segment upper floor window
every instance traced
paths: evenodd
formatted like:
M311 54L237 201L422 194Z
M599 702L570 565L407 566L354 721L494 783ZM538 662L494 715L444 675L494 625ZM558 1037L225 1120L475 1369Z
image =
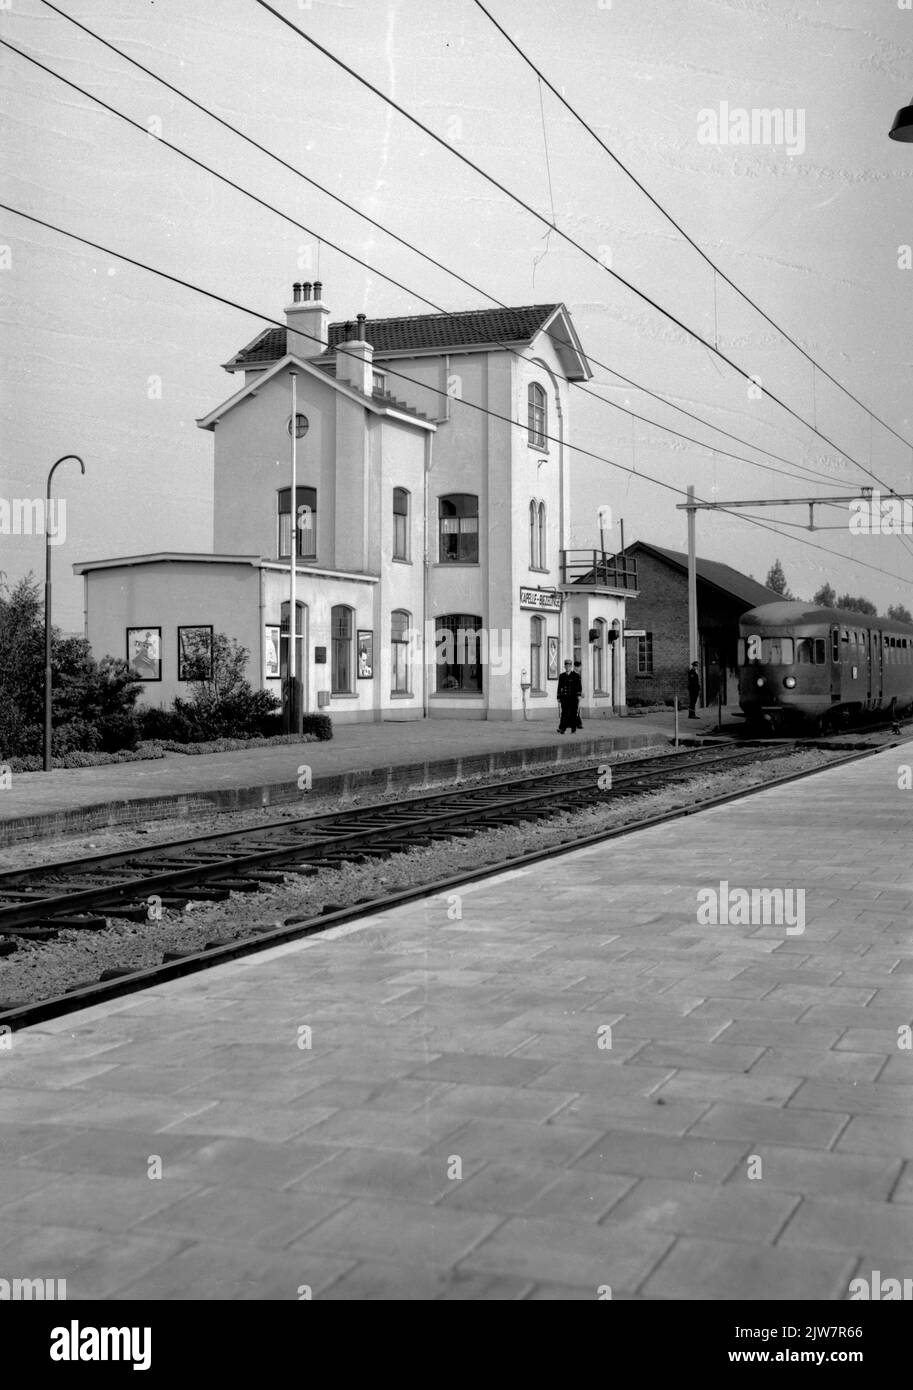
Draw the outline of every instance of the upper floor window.
M478 545L478 496L470 494L453 494L439 499L439 529L440 538L439 557L441 562L478 563L479 554Z
M547 569L546 531L546 508L544 502L537 502L534 498L529 505L529 535L530 567L537 569Z
M375 371L374 370L372 380L374 392L386 393L386 377L383 372Z
M331 667L331 690L333 694L353 694L353 610L347 606L337 605L331 609L332 660Z
M316 489L309 487L297 487L296 492L296 557L315 558L317 553L316 540ZM292 522L290 505L291 489L285 488L278 491L278 557L290 559L290 543Z
M529 385L528 392L528 444L543 449L546 445L547 429L547 399L545 389L538 383L534 382Z
M393 559L408 560L409 556L408 549L409 492L402 488L393 488Z

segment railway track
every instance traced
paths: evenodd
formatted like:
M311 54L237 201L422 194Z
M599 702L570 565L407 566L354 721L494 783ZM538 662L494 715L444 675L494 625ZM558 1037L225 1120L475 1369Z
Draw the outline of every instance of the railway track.
M783 756L789 746L704 747L611 765L601 764L425 795L292 821L282 820L250 829L211 833L151 846L0 873L0 951L15 949L16 939L50 940L63 929L88 931L106 928L109 918L141 919L150 916L150 908L182 907L191 900L219 901L233 892L253 892L293 874L315 874L324 868L383 857L438 840L472 835L497 826L517 824L661 788L685 780L698 771L725 770Z

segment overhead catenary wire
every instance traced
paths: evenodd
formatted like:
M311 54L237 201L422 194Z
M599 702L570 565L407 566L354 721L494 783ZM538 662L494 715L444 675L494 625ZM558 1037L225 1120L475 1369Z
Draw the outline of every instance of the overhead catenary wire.
M547 77L512 36L498 21L481 0L473 1L538 79L540 86L544 85L589 134L623 173L639 190L722 281L726 284L773 328L820 373L896 439L908 447L913 447L911 443L820 364L798 341L758 304L756 300L727 275L669 211L659 199L653 195L596 131Z
M45 6L221 126L361 219L463 285L502 308L509 306L490 292L482 288L290 163L272 150L121 49L49 0L40 0ZM812 478L822 479L830 486L837 486L827 474L743 438L636 381L588 352L587 359L627 385L719 435ZM691 436L607 398L575 381L574 386L585 395L619 412L630 415L657 430L681 438L706 450L713 450L736 461L778 473L783 471ZM416 290L404 285L337 244L327 242L334 250L441 313L448 311ZM73 88L126 121L131 119L73 83ZM14 46L7 46L64 82L70 81ZM548 332L549 339L558 347L574 347L572 343L553 332ZM295 220L294 225L314 236L318 235ZM162 141L178 154L184 151L167 141ZM321 237L318 237L318 274ZM804 479L795 472L783 475ZM147 127L138 127L147 136ZM223 177L205 166L216 177ZM277 209L272 209L280 216L286 216Z
M695 341L711 352L745 380L756 385L755 377L702 335L633 283L605 264L602 259L513 191L365 77L343 59L298 26L266 0L253 0L263 9L430 138L542 224L552 229L559 237ZM890 485L811 423L778 395L764 387L764 395L871 477L882 487L890 491Z
M0 209L84 246L133 266L166 281L263 322L282 328L288 327L284 322L188 280L94 241L12 205L0 201ZM521 430L527 428L521 421L461 396L455 398L443 388L435 386L400 371L385 363L385 373L447 400L451 403L501 421ZM548 442L563 444L569 451L605 464L628 475L633 475L633 470L608 457L545 433L542 437ZM689 496L686 490L639 471L635 476L654 485L683 497ZM741 512L721 509L726 515L778 534L773 526ZM851 558L803 538L795 537L797 541L834 559L846 560ZM907 583L907 578L861 560L854 559L854 563L884 576ZM323 346L319 338L296 327L297 334ZM335 352L344 356L356 357L337 345Z

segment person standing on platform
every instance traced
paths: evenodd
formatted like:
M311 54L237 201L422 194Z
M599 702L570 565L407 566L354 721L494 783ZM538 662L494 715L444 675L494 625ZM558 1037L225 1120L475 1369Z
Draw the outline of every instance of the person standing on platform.
M574 661L574 670L573 674L576 679L577 685L577 709L574 728L574 733L578 729L582 730L583 726L579 711L583 693L582 682L582 661L578 659Z
M697 718L696 706L701 694L701 685L697 661L691 663L688 674L689 718L693 719Z
M564 663L564 669L558 679L557 696L560 712L560 718L557 733L564 734L568 729L576 733L580 684L579 677L575 677L571 660L567 659Z

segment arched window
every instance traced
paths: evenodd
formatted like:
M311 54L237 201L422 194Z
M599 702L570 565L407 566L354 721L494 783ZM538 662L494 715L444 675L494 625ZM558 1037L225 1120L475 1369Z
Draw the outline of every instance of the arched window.
M597 635L593 647L593 688L595 693L607 693L608 688L606 682L606 640L607 626L605 620L597 618L594 623L594 630Z
M402 488L393 488L393 558L406 561L409 559L409 492Z
M532 568L537 568L539 563L538 552L537 509L535 500L531 500L529 506L529 563Z
M530 634L530 684L533 692L542 692L543 688L542 679L543 665L542 656L544 621L541 617L531 617Z
M547 539L546 516L546 506L543 500L539 503L538 512L538 548L539 558L538 563L540 568L547 569L548 565L547 560Z
M546 445L547 425L547 401L545 389L538 382L534 382L529 385L528 392L528 443L532 446L543 449Z
M352 652L354 626L352 609L338 604L331 609L331 640L332 644L331 667L331 693L336 694L352 694L354 689Z
M480 631L482 627L482 617L464 614L450 614L439 617L435 623L435 660L437 675L436 689L443 693L461 691L473 693L483 693L483 672Z
M304 558L315 558L317 553L316 540L316 489L309 487L297 487L296 492L296 556ZM290 558L291 517L290 508L291 488L278 490L278 558Z
M395 694L409 693L411 689L411 677L409 657L409 635L411 620L410 614L403 610L394 610L391 615L391 692Z
M575 663L582 661L582 625L580 617L574 617L572 624L572 658Z
M453 494L439 498L439 558L441 562L468 563L478 563L478 496L470 494Z

